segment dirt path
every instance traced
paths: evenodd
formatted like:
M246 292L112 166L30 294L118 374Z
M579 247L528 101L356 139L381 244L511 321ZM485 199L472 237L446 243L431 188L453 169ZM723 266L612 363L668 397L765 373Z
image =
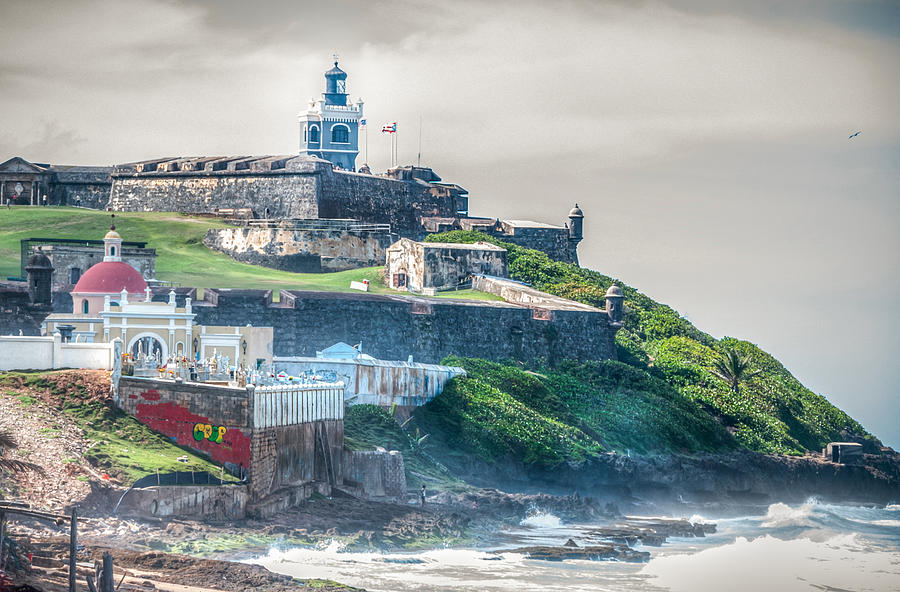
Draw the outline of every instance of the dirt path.
M0 486L3 498L28 500L33 506L51 510L60 511L73 500L85 499L92 491L88 480L100 478L98 473L89 469L82 456L90 445L83 432L60 412L46 405L40 398L39 393L26 389L11 391L0 386L0 430L11 435L18 446L15 450L2 451L5 456L38 464L44 468L44 472L21 471L13 475L0 473Z

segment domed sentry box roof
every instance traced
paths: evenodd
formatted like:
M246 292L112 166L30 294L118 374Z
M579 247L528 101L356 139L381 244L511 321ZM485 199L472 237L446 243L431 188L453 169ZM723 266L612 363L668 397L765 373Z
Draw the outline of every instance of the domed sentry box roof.
M38 252L31 255L27 261L26 270L52 269L52 264L49 258L44 253Z
M606 297L624 297L624 295L621 287L613 283L609 288L606 293Z
M568 215L570 218L575 217L584 217L583 212L580 208L576 202L574 209L570 210L570 211Z
M147 283L138 271L126 263L118 261L105 261L92 266L82 276L72 291L74 293L111 294L119 294L124 287L131 294L141 293L146 289Z

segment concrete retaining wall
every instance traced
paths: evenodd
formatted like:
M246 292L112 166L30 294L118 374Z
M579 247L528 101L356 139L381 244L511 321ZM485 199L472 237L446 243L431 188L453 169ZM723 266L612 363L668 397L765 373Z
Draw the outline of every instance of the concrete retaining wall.
M400 502L405 501L407 488L403 455L397 451L384 452L380 451L344 451L344 463L345 479L354 485L361 488L366 499L385 500Z
M168 436L178 443L207 454L215 461L226 465L232 473L249 477L249 497L255 502L311 481L338 484L343 480L341 451L343 446L343 386L245 389L127 377L119 379L119 405L151 428Z
M239 520L245 518L248 499L248 487L241 485L218 486L204 485L178 485L133 489L126 494L119 507L118 515L142 518L166 518L181 517L194 519Z

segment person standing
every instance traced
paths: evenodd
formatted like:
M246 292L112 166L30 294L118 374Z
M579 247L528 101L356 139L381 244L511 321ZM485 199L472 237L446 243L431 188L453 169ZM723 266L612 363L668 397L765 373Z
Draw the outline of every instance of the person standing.
M426 487L423 483L420 494L420 498L421 506L423 507L425 506L426 492Z

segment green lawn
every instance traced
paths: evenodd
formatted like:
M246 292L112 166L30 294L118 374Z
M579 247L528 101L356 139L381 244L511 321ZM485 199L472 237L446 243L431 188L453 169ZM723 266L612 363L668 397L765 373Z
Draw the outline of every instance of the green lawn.
M503 301L502 297L490 293L469 289L462 290L439 292L433 297L444 299L458 299L475 300L498 301Z
M386 293L390 291L380 280L381 266L334 273L310 274L289 273L237 262L224 254L215 252L202 245L207 229L227 227L223 220L192 217L174 213L116 213L116 228L125 241L145 241L157 251L157 279L185 286L229 288L286 289L350 292L350 281L368 279L372 293ZM0 209L0 277L20 276L20 239L32 237L57 238L102 239L110 225L109 212L61 207L15 207L11 209Z
M115 216L116 229L125 241L144 241L157 252L156 278L183 286L202 288L269 289L286 289L343 292L354 292L350 287L351 281L369 280L369 293L397 293L383 284L381 277L383 267L364 268L332 273L291 273L237 262L224 254L208 249L202 242L208 229L228 227L222 219L194 217L177 213L143 212L117 212ZM10 209L0 208L0 279L20 276L20 240L26 238L55 238L102 239L109 228L111 220L109 212L65 207L32 207L20 206ZM503 300L495 295L471 290L442 292L435 297L474 300Z

